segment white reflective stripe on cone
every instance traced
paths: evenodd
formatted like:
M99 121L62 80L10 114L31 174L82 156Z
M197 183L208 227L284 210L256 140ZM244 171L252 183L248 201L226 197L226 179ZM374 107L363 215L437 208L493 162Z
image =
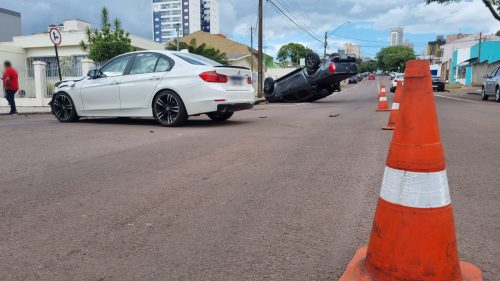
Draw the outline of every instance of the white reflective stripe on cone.
M409 207L422 208L434 208L446 206L451 203L447 178L446 170L440 172L428 173L410 172L386 167L385 170L380 196L383 199L391 203Z
M386 92L386 90L387 89L383 88L382 87L381 92Z
M393 103L392 106L392 110L399 110L399 103Z
M387 101L387 97L380 97L380 99L378 100L383 101Z

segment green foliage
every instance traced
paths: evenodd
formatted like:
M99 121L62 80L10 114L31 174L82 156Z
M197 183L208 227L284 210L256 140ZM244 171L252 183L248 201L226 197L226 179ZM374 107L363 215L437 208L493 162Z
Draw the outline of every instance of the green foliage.
M498 36L500 36L500 30L498 30L495 35Z
M500 21L500 0L482 0L483 4L488 8L493 17L499 21ZM447 4L455 1L457 0L426 0L427 5L428 4L432 3Z
M358 70L359 73L370 72L372 73L376 71L377 69L377 61L375 60L369 59L371 60L361 61L357 62Z
M379 68L388 71L398 71L399 66L399 71L403 72L405 68L407 61L415 59L416 57L412 48L405 46L393 46L391 47L387 47L380 50L377 54L377 64Z
M204 43L198 46L196 41L193 37L189 44L182 42L179 43L179 49L182 50L187 49L190 53L197 54L210 59L218 62L224 65L228 65L228 61L225 53L222 53L220 50L210 46L208 46ZM176 41L172 41L165 48L168 50L177 50L177 45Z
M88 57L96 62L101 63L105 62L110 59L121 54L129 52L134 50L131 45L131 41L129 37L129 33L124 31L121 27L121 23L118 18L114 19L113 23L110 22L108 9L104 6L101 11L101 29L93 29L89 28L86 30L87 38L87 42L81 41L80 45L83 50L88 52Z
M277 55L277 59L282 67L283 66L289 65L290 61L292 65L298 65L299 63L299 58L305 58L306 55L310 52L312 52L312 50L298 43L289 43L289 44L282 46L279 50Z

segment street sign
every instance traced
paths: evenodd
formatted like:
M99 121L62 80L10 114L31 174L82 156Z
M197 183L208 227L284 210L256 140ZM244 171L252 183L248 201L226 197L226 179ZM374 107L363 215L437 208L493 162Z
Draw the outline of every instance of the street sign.
M59 55L57 46L61 44L62 40L62 37L60 32L59 29L55 28L51 28L49 31L49 35L50 39L54 45L55 52L58 70L58 73L60 81L62 81L62 77L61 73Z
M61 33L60 33L59 29L55 28L51 28L49 31L49 34L50 38L54 45L60 45L62 41Z

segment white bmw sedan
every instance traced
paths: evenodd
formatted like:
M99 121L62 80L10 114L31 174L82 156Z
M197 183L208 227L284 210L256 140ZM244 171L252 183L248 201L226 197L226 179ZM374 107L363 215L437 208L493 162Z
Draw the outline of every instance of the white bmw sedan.
M179 126L185 123L189 116L204 114L216 121L224 121L230 118L235 111L253 108L255 101L251 73L247 68L234 66L225 66L199 55L181 52L163 51L142 51L123 54L111 60L99 69L90 71L87 77L57 83L51 103L52 111L56 118L62 122L76 121L81 117L154 117L162 126Z

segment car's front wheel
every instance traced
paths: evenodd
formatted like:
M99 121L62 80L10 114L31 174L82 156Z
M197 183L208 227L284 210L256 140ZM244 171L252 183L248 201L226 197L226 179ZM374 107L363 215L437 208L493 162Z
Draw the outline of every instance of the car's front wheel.
M232 112L211 112L213 113L208 113L207 116L214 121L221 122L225 121L229 119L233 116L234 113Z
M496 99L496 102L500 103L500 87L497 86L496 91L496 97L495 95Z
M186 123L188 119L188 115L182 100L179 95L172 91L163 91L156 95L153 101L153 115L160 125L167 127L173 127L180 126Z
M488 94L487 96L486 91L484 87L482 89L481 95L481 99L484 101L488 100Z
M52 111L56 118L61 122L73 122L79 119L75 106L70 96L66 93L57 93L54 97L51 105L52 107Z

